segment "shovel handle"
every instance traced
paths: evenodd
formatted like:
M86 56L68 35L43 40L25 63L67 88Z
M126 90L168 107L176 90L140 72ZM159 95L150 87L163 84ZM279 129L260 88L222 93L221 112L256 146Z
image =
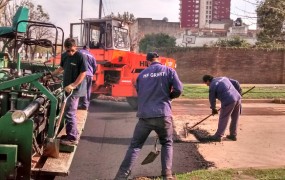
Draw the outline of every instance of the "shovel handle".
M54 134L53 140L55 138L58 132L59 128L60 125L62 120L66 104L67 101L70 96L72 95L73 91L71 91L69 95L66 97L65 96L65 91L64 94L64 98L63 103L61 107L59 118L56 123Z
M255 88L255 86L252 87L245 92L240 95L242 96L246 94L251 91L251 90Z
M156 137L154 146L155 152L158 152L157 145L157 144L159 137L157 135Z

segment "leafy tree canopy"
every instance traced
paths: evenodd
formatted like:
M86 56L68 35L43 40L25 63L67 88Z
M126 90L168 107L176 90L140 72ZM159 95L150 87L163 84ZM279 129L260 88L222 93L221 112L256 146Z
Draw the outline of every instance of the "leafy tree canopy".
M32 1L28 0L21 0L19 1L10 1L6 6L4 9L4 12L0 20L0 24L3 26L11 26L12 24L12 19L16 12L19 7L20 6L24 6L28 8L29 8L29 21L44 22L46 23L50 21L49 14L44 11L42 6L40 5L35 5ZM42 27L36 26L35 26L30 29L30 37L34 38L35 39L53 39L54 37L54 33L51 28ZM40 52L42 48L36 45L34 46L30 46L29 53L33 56L36 52ZM12 54L12 52L14 48L14 44L12 41L7 47L9 53ZM1 39L4 43L8 42L8 39L4 38Z
M118 13L116 17L113 12L109 15L105 16L106 17L113 17L123 20L125 22L133 22L137 19L135 17L132 13L126 12L125 12L122 14Z
M155 51L155 49L167 47L175 47L176 43L176 39L175 38L163 33L158 33L160 34L151 34L145 35L145 36L139 43L139 51L145 53L149 52L150 51Z
M260 1L256 11L257 13L258 18L257 23L260 29L261 29L259 33L258 34L258 40L259 44L274 43L278 43L283 42L284 44L285 36L285 5L285 1L283 0L262 0L264 1Z

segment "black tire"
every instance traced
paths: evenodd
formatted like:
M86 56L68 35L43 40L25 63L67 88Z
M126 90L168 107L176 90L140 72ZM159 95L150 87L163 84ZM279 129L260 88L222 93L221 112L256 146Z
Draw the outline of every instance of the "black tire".
M99 96L99 94L92 93L91 96L91 101L93 99L97 99Z
M130 106L135 110L139 109L138 108L138 98L136 97L126 97L126 99Z

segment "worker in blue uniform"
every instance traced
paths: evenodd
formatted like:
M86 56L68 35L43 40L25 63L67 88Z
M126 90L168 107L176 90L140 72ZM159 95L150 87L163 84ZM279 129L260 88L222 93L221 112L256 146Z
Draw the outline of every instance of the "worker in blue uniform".
M87 68L86 75L87 91L86 96L82 97L80 97L80 100L78 109L87 110L88 110L90 104L92 89L93 75L95 74L96 70L96 60L92 54L90 53L89 48L88 46L84 46L82 50L79 51L85 56L86 60Z
M220 100L221 104L221 109L220 113L219 118L218 128L215 134L202 140L209 141L213 141L220 142L226 130L229 119L231 118L230 129L229 127L230 134L225 137L231 140L236 141L237 131L238 122L241 110L241 96L242 90L238 81L236 80L225 77L214 77L211 75L204 75L203 78L204 83L209 87L209 96L210 106L213 115L218 114L218 111L216 107L216 99Z
M150 133L154 130L158 136L161 146L161 163L162 169L161 173L163 178L169 180L173 178L172 173L173 143L173 123L171 105L171 101L175 98L177 98L182 94L183 86L175 70L160 63L158 54L154 52L149 52L146 57L146 58L150 65L139 74L136 83L136 88L138 95L138 106L137 117L140 119L136 125L130 145L122 162L115 178L116 180L121 179L127 179L131 172L131 170L139 154L139 153Z
M79 99L79 97L82 97L86 95L86 81L85 79L87 67L83 54L78 51L76 45L75 40L71 38L67 38L64 43L65 51L61 56L60 67L53 71L51 75L57 75L63 73L63 83L64 89L68 94L72 92L72 95L68 99L66 103L65 110L66 134L61 137L60 143L66 145L74 145L78 143L78 132L77 128L76 115Z

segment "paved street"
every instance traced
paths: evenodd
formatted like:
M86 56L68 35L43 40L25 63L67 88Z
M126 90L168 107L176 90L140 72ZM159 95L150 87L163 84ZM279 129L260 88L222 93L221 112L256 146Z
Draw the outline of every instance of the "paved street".
M175 173L187 172L208 167L212 165L219 168L232 167L245 167L247 164L252 167L261 162L263 166L269 165L278 161L282 164L278 159L285 149L285 143L279 143L284 137L284 118L285 111L284 104L262 103L245 103L243 105L243 113L240 123L240 133L237 142L228 142L204 144L176 142L174 145L174 160L173 169ZM57 177L56 179L80 180L109 179L113 179L123 158L132 136L133 130L137 120L135 116L136 112L132 110L126 102L119 102L98 100L94 100L90 109L84 131L82 136L70 170L70 175L67 177ZM173 102L173 109L175 116L175 126L177 137L184 137L180 126L187 122L194 123L199 121L210 113L209 105L207 101L196 101L182 100L178 99ZM134 168L132 173L133 177L146 177L159 176L161 168L159 156L153 163L146 165L139 165L142 161L153 148L154 138L153 133L146 143ZM213 117L198 126L208 131L213 134L217 124L217 117ZM283 137L274 142L271 138L276 138L279 134ZM257 151L261 152L255 154L261 156L251 156ZM265 154L262 155L263 151L257 148L263 148ZM272 153L273 147L276 151ZM267 147L271 145L272 149ZM270 136L266 136L269 132ZM271 153L272 157L268 157ZM285 158L281 161L285 162Z
M109 179L113 179L125 154L127 148L131 139L135 124L137 120L135 116L136 112L132 110L126 102L118 102L95 100L92 103L88 116L84 131L81 137L70 171L70 175L67 177L57 177L56 179L80 180ZM185 172L203 168L207 166L207 164L198 153L195 145L186 143L175 143L174 148L174 172ZM153 163L146 165L140 165L144 158L153 150L154 140L154 134L151 134L142 150L137 162L132 172L133 177L148 176L159 176L161 171L160 158L159 156Z

